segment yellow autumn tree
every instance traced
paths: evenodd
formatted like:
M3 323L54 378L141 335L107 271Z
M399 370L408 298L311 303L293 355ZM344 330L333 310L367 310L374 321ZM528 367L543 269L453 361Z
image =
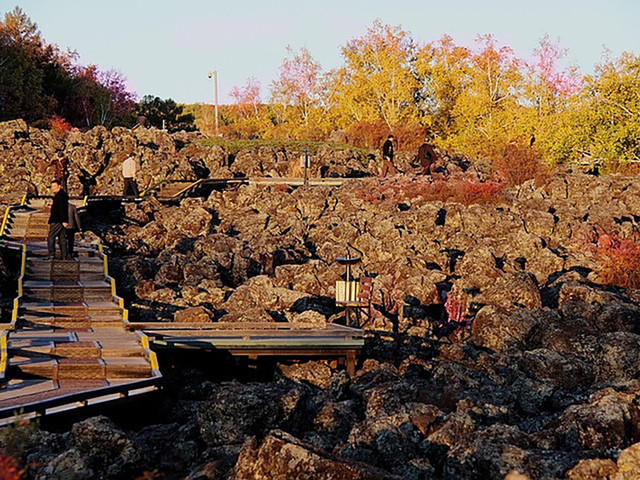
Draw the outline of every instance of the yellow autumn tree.
M416 48L410 36L398 26L389 26L377 19L364 36L349 41L342 49L344 65L332 73L333 80L330 92L332 103L338 110L339 121L343 128L355 122L373 122L382 119L390 129L402 123L416 121L419 116L413 99L419 87L412 63Z
M327 132L322 123L325 112L325 106L323 101L325 84L321 66L305 47L296 52L287 46L288 55L280 66L279 77L272 83L271 92L271 102L276 118L277 129L271 132L265 132L270 136L281 136L298 139L303 138L313 139L320 138Z
M471 74L469 61L471 56L471 51L467 48L455 44L451 36L446 35L437 42L425 44L416 54L415 70L420 83L420 91L417 97L418 107L422 112L425 119L424 123L430 124L432 132L440 139L448 138L456 133L457 129L456 115L454 111L459 98L469 82Z
M452 148L475 157L483 157L491 154L497 146L506 144L512 137L517 115L523 107L517 102L521 94L523 77L521 70L522 64L509 46L498 46L492 35L479 36L477 42L479 49L471 54L469 61L469 74L465 85L457 99L453 112L455 119L457 133L448 142Z
M614 170L620 166L632 162L640 162L640 56L625 51L617 60L608 58L596 67L595 75L585 77L584 102L590 114L588 118L589 136L586 148L591 156L602 160L605 169Z

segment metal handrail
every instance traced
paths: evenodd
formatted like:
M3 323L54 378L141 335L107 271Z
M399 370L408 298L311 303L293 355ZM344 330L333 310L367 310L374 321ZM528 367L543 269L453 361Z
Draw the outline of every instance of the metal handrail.
M20 207L25 206L27 202L28 198L28 192L25 192L21 199L20 203L8 205L5 211L0 229L0 237L4 236L11 212L11 210Z
M15 330L19 313L20 304L23 294L23 286L24 278L26 270L27 244L22 244L21 264L20 275L18 279L18 296L14 298L13 302L12 317L11 316L10 330Z
M12 206L10 205L6 208L0 229L0 237L4 236L6 227Z
M150 185L140 194L140 198L148 195L149 193L163 184L169 182L167 181L169 180L165 179Z
M175 194L171 196L171 198L175 198L179 197L179 196L203 182L204 179L199 179L186 187Z

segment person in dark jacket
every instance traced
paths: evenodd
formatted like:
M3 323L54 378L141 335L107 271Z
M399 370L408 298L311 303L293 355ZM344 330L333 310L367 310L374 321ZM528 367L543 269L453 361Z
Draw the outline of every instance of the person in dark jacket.
M399 173L393 162L394 156L394 148L393 144L394 136L390 134L387 139L384 143L382 148L383 158L383 164L381 174L382 177L386 177L390 173L395 174Z
M423 144L419 147L417 155L417 160L421 170L420 170L419 174L424 175L430 175L432 166L437 159L437 155L432 145L429 143L430 139L426 137Z
M68 214L69 220L68 225L65 230L66 230L66 235L68 251L69 258L76 256L74 253L75 237L75 233L82 230L82 226L81 221L76 208L73 204L69 203L68 206ZM83 239L85 234L82 234Z
M62 188L60 180L54 180L50 186L54 195L48 222L49 226L49 230L47 242L48 252L47 258L55 258L55 244L57 238L63 260L69 258L67 248L67 241L65 233L69 221L68 214L68 195Z

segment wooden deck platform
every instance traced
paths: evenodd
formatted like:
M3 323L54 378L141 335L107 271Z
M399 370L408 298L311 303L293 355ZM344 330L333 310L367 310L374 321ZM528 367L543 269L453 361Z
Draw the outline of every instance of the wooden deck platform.
M219 350L224 350L235 356L242 356L256 360L260 357L269 356L273 357L304 358L310 357L325 358L335 358L344 363L349 374L354 375L356 358L364 344L363 331L335 324L307 324L259 322L249 323L203 323L199 324L157 323L127 323L127 328L144 332L149 338L152 346L160 348L177 348Z

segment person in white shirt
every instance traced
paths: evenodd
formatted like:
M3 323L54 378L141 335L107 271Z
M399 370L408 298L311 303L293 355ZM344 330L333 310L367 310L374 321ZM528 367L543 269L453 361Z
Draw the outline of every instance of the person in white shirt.
M123 196L131 196L138 197L139 195L137 183L135 177L136 176L137 164L135 157L131 155L124 161L122 166L122 170L124 181L124 187Z

